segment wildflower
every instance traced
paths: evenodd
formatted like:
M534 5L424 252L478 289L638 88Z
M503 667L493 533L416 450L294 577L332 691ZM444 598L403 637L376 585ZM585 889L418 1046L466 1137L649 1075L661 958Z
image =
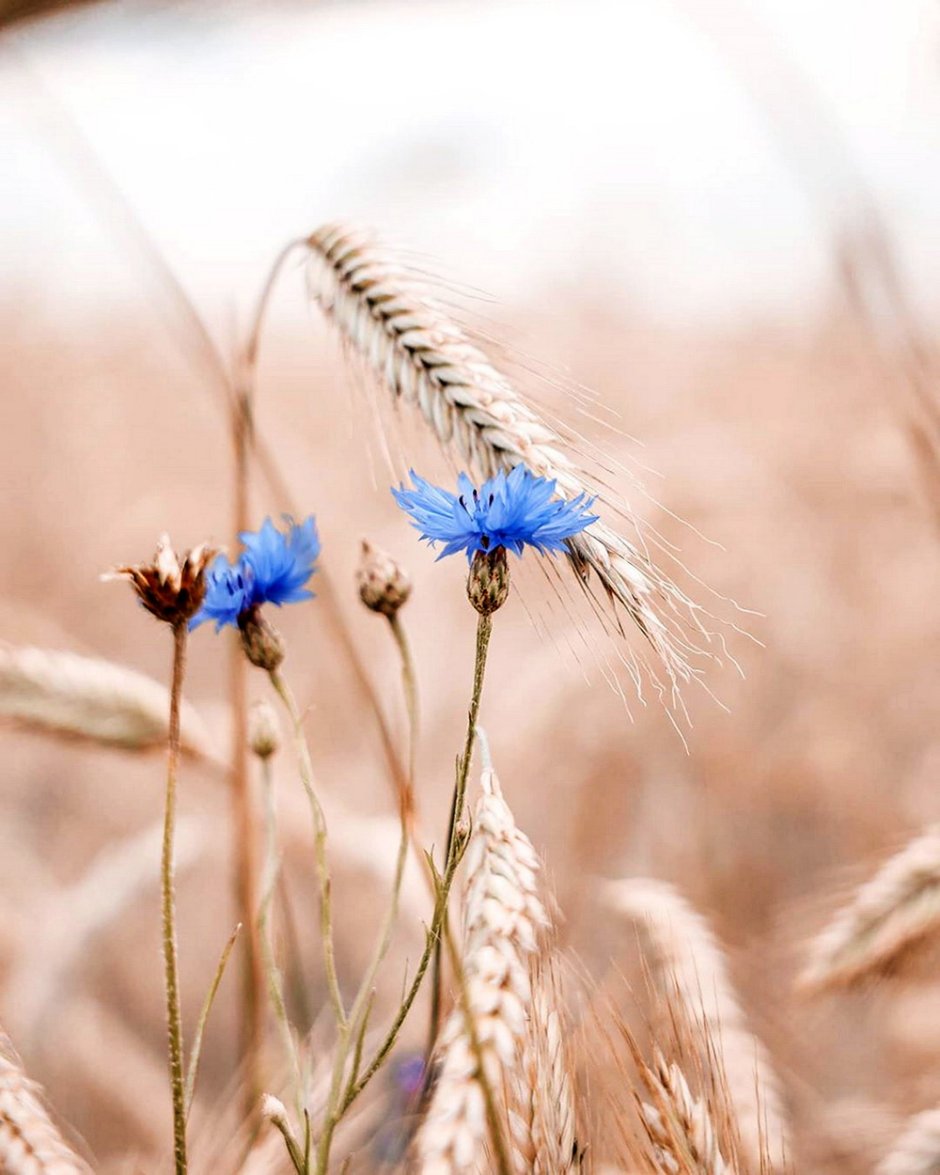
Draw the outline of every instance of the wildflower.
M399 506L409 514L422 539L432 544L445 543L439 558L464 550L470 563L478 553L487 554L501 547L521 557L527 545L542 553L553 553L564 548L565 540L597 520L598 516L588 513L594 501L581 494L568 501L555 496L556 481L536 476L523 465L518 465L507 476L502 470L476 490L466 474L459 475L457 495L432 485L411 471L414 490L402 486L392 492Z
M361 601L371 610L392 618L407 600L411 591L411 582L406 572L390 555L362 540L362 557L356 575Z
M168 535L164 534L159 540L156 553L149 563L119 567L101 578L107 579L124 578L130 580L142 605L158 619L171 624L181 624L190 620L199 611L208 587L208 575L206 567L216 554L215 549L203 544L186 553L181 560L172 547Z
M310 516L300 525L287 518L286 531L279 531L268 518L258 532L243 532L239 537L245 549L233 565L225 555L219 555L207 573L205 598L202 607L191 621L190 627L195 628L209 620L215 621L217 631L227 624L243 629L252 618L257 622L260 605L270 603L280 606L310 598L314 595L305 585L313 573L320 546L314 518Z

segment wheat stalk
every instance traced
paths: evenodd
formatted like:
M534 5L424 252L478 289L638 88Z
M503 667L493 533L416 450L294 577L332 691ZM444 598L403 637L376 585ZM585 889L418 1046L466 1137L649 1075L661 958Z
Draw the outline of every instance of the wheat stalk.
M648 932L660 985L667 997L677 994L691 1026L701 1032L705 1064L713 1053L722 1073L742 1144L757 1170L766 1162L773 1168L785 1166L788 1150L787 1131L777 1079L764 1045L750 1032L729 975L723 951L705 920L668 884L649 879L634 879L604 883L604 898L613 909L643 925Z
M847 986L866 977L887 973L903 953L940 927L940 826L932 826L885 862L872 879L859 888L854 896L812 943L799 983L805 990L820 990L828 987Z
M90 1169L67 1144L52 1121L44 1105L41 1088L27 1077L9 1038L0 1029L0 1170L6 1175L90 1175Z
M485 768L481 778L482 794L475 811L475 824L466 855L467 881L465 890L462 971L463 1006L454 1009L443 1028L439 1047L440 1069L426 1118L416 1138L416 1155L423 1175L469 1172L483 1163L487 1131L487 1095L502 1090L505 1076L518 1064L526 1034L531 993L530 962L538 949L540 933L549 923L539 892L540 861L529 839L518 829L494 771ZM514 1146L511 1160L515 1170L524 1171L526 1156Z
M163 685L137 672L107 661L58 650L0 645L0 718L54 735L75 738L134 751L156 748L166 742L169 696ZM183 704L183 749L199 757L212 759L210 739L196 712Z
M347 343L395 397L416 406L446 452L453 453L483 478L522 463L537 474L556 481L559 495L568 498L590 492L558 433L548 425L407 268L401 265L364 230L333 223L317 230L306 242L311 252L310 293ZM636 544L600 520L568 541L569 560L583 587L593 571L610 600L624 607L662 660L672 681L687 680L692 672L679 640L666 621L667 612L691 614L694 607Z
M877 1166L875 1175L938 1175L940 1171L940 1109L934 1108L915 1115L910 1119L890 1152Z

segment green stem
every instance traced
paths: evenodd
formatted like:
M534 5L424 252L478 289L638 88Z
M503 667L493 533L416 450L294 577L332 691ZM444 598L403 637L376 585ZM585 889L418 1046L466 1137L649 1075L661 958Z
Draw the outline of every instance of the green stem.
M348 1086L340 1106L340 1114L344 1113L362 1091L387 1058L412 1007L433 956L439 949L451 887L462 856L462 848L457 835L464 804L475 730L481 700L492 622L491 617L481 615L478 623L472 696L468 716L468 727L463 757L459 760L448 839L448 848L443 874L438 878L435 906L424 949L412 982L386 1036L361 1077Z
M447 861L453 854L458 820L463 808L481 698L488 649L492 628L492 614L481 614L478 620L473 688L469 712L467 735L462 758L458 762L457 775L450 813L447 837ZM440 1028L442 988L441 961L441 942L439 937L434 950L431 1001L431 1011L426 1052L426 1076L425 1087L427 1090L431 1057Z
M174 883L174 842L177 782L180 756L180 717L181 697L186 658L187 626L185 620L173 624L174 647L170 704L165 812L161 867L162 929L165 978L169 1058L174 1130L174 1155L176 1175L184 1175L187 1170L185 1085L183 1067L183 1048L180 1001Z
M401 888L408 854L414 794L416 750L418 733L418 710L416 678L407 635L397 615L388 618L401 660L402 683L408 717L409 734L408 777L400 799L400 816L401 828L390 903L372 957L349 1014L347 1030L341 1034L338 1042L324 1124L317 1150L317 1175L327 1171L333 1134L346 1107L345 1098L350 1088L356 1081L364 1034L365 1020L370 1010L376 976L388 950L398 913ZM351 1044L355 1047L356 1054L346 1088L343 1084Z
M479 1085L483 1096L491 1145L498 1175L511 1175L512 1169L492 1085L486 1072L483 1047L471 1008L463 966L452 934L445 928L444 933L453 970L457 980L464 1018L464 1025L476 1065L476 1071L473 1076Z
M347 1031L348 1023L337 976L332 921L331 883L326 853L327 828L324 815L313 785L313 773L310 755L303 729L302 718L292 691L278 669L268 673L273 687L285 706L292 726L302 783L310 805L315 831L315 857L320 893L320 919L326 976L330 998L341 1037Z

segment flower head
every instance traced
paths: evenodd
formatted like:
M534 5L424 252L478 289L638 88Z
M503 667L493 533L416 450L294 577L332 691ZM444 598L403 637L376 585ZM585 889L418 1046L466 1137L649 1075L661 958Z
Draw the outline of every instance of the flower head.
M411 471L413 489L402 486L392 492L399 506L408 513L425 542L445 544L439 558L464 550L470 563L477 552L487 554L500 547L521 556L527 545L542 553L553 553L563 548L565 540L597 520L598 516L589 512L594 499L587 499L583 493L570 500L555 497L556 481L536 476L523 465L517 465L507 476L502 470L477 489L464 473L458 477L458 495L432 485Z
M239 535L244 549L234 564L224 555L218 556L206 575L206 592L202 607L191 622L192 629L209 620L215 621L217 632L225 625L238 626L263 603L271 603L278 606L311 598L313 594L305 585L313 573L320 546L314 518L310 516L300 525L286 517L286 529L280 532L268 518L258 532L244 532Z
M361 601L371 610L392 618L407 601L410 595L412 586L409 577L402 567L387 553L363 540L362 545L362 556L356 575Z
M159 540L156 553L150 563L122 566L102 578L109 579L122 578L130 580L142 605L157 618L171 624L178 624L189 620L199 610L208 586L207 566L217 553L215 549L203 544L188 552L181 558L173 549L168 536L164 534Z

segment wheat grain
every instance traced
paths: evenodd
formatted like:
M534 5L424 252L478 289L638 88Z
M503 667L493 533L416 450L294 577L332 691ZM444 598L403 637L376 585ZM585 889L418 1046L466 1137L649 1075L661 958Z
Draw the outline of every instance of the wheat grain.
M0 718L54 735L74 738L135 751L166 745L170 696L161 684L137 672L107 661L58 650L0 645ZM184 704L182 718L183 749L199 757L212 758L211 742L197 714Z
M750 1031L732 984L723 952L707 923L670 885L650 879L632 879L605 883L604 898L613 909L637 921L648 931L658 978L665 995L677 994L692 1027L700 1030L705 1065L713 1058L721 1069L742 1144L757 1170L766 1162L773 1168L785 1166L788 1149L787 1131L778 1083L764 1046Z
M8 1037L0 1029L0 1170L6 1175L90 1175L90 1169L67 1144L52 1121L44 1105L41 1088L27 1077Z
M932 826L884 863L872 879L859 888L855 895L811 944L808 959L799 979L800 987L809 991L851 984L869 976L887 973L904 953L940 927L940 826Z
M877 1166L875 1175L940 1175L940 1109L935 1108L916 1115L910 1119L891 1151Z
M558 433L546 423L435 300L426 287L362 229L333 223L317 230L307 241L311 254L310 293L353 350L396 398L416 406L445 451L456 454L475 472L485 478L523 463L537 475L556 480L559 494L569 499L589 490ZM692 613L692 605L636 544L601 521L568 540L569 559L582 586L593 571L609 599L623 606L662 660L672 681L686 680L692 673L682 645L672 628L676 612Z
M441 1034L439 1075L425 1120L416 1139L417 1155L423 1175L468 1172L483 1162L487 1131L487 1106L479 1071L491 1092L503 1091L504 1078L518 1063L526 1034L531 993L530 964L548 920L539 892L540 861L528 838L518 829L493 771L486 769L481 776L482 794L475 811L475 824L466 856L467 880L464 897L462 1004L450 1014ZM525 1155L514 1146L512 1157L516 1170L525 1170Z

